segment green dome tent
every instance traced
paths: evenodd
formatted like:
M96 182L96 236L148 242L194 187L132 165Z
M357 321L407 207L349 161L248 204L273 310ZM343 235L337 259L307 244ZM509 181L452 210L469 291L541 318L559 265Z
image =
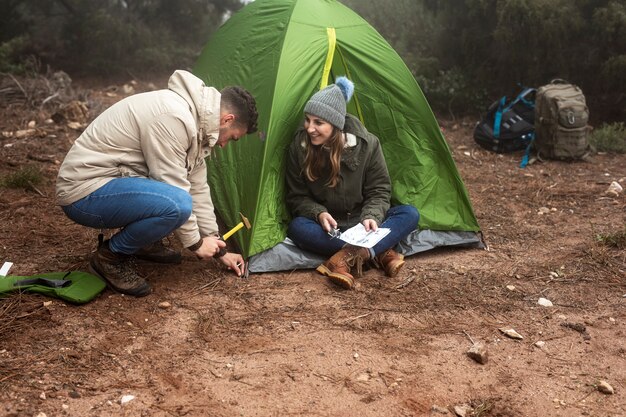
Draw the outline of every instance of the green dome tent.
M253 228L239 231L235 236L244 256L250 259L250 272L257 272L316 266L317 258L309 265L304 262L312 254L295 253L295 259L275 253L283 244L290 216L284 201L284 175L286 151L295 131L303 119L303 108L310 96L342 74L355 82L355 92L347 111L359 117L368 130L380 138L393 185L392 203L413 204L420 212L419 232L412 234L404 253L409 254L443 245L480 245L479 228L466 191L432 111L410 71L390 45L359 15L335 0L256 0L235 13L210 39L192 71L208 84L219 88L229 85L242 85L256 97L259 114L259 132L221 149L216 149L209 162L209 181L217 211L229 228L240 222L240 212L250 219Z

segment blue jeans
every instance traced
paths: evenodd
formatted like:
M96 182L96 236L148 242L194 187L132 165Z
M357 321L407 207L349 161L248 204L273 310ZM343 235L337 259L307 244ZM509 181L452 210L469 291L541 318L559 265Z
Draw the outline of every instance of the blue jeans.
M302 249L312 252L327 256L331 256L340 250L347 243L337 238L332 238L325 232L317 221L303 217L296 217L290 222L287 233L288 237ZM389 249L394 247L403 239L416 229L419 219L419 213L415 207L408 205L399 205L389 209L383 222L379 227L391 229L390 233L374 246L370 251L370 255L375 256Z
M114 179L84 198L61 208L69 218L79 224L97 229L122 228L119 232L112 236L109 243L110 250L115 253L132 254L144 247L160 240L185 223L192 213L192 199L190 194L183 189L161 182L144 178L125 177Z

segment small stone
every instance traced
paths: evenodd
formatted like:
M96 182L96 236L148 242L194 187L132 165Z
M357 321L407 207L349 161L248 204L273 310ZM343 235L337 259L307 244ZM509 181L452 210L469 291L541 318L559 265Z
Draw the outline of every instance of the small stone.
M32 120L30 122L29 120L28 127L30 129L35 128L36 124L36 121Z
M609 395L613 395L614 393L614 388L607 382L603 380L600 380L597 385L597 388L599 392Z
M549 300L545 298L541 297L538 300L538 304L545 307L552 307L553 305L553 303Z
M466 353L470 358L479 363L483 364L487 363L488 359L488 352L486 347L482 342L477 342L472 345Z
M513 291L517 288L513 285L507 285L506 287L509 291Z
M550 209L546 207L542 207L540 208L539 209L537 214L539 215L542 215L550 213Z
M45 400L46 400L47 397L46 396L45 392L42 392L39 396L40 399Z
M44 412L40 412L34 417L47 417L47 416Z
M623 192L623 188L618 182L614 181L613 181L608 188L605 193L607 196L612 197L619 197L619 195Z
M542 348L545 346L545 341L540 341L542 340L535 342L534 345L539 348L541 349Z
M466 404L461 404L463 405L454 406L454 410L455 414L459 417L467 417L471 415L473 410L472 407Z
M121 397L120 402L121 405L124 405L129 402L135 399L135 396L133 395L125 395Z
M522 336L513 329L511 328L499 328L500 332L501 332L508 337L513 339L522 340L523 338L523 336Z
M158 307L162 309L167 309L171 307L171 303L170 303L167 301L163 301L158 304Z
M612 324L616 323L616 319L612 317L609 317L609 322L614 323Z
M353 357L356 361L359 357L359 354L355 352L353 355Z
M53 304L53 301L49 301L51 300L48 301L44 301L43 304L44 307L47 307Z
M234 365L230 363L228 363L224 366L226 366L226 368L230 369L234 367Z
M63 410L67 410L69 409L69 405L65 404L62 404L62 408Z

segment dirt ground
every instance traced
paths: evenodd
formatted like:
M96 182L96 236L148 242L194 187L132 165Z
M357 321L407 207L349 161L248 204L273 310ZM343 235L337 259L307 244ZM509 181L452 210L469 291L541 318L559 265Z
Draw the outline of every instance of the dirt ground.
M545 162L518 169L521 154L496 155L476 147L471 134L474 121L441 123L483 231L488 249L440 249L410 257L399 277L390 280L374 269L366 272L357 291L340 291L311 270L249 275L249 279L238 279L214 262L204 263L185 251L182 266L140 265L153 288L152 295L138 299L106 290L89 304L78 306L40 295L19 294L0 300L0 416L504 416L626 416L626 250L599 243L597 236L623 232L626 222L626 195L606 196L605 191L613 180L626 187L626 155L597 155L588 163ZM53 271L87 270L89 256L96 246L97 232L71 223L54 203L54 183L60 162L85 123L128 92L130 88L102 85L81 93L89 111L68 107L58 123L45 124L52 111L49 106L26 106L15 97L0 102L0 177L16 172L26 165L39 168L46 178L41 184L19 189L0 189L0 262L13 261L11 276ZM465 354L473 342L482 342L488 351L488 361L482 365ZM513 328L524 338L515 341L499 330ZM614 388L613 395L598 391L600 380ZM34 131L15 137L34 119ZM538 305L539 297L552 301L552 308ZM136 92L149 88L140 83L133 86Z

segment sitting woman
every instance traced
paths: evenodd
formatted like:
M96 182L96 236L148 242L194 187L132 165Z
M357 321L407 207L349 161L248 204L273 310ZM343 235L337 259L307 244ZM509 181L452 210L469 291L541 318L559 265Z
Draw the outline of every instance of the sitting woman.
M288 236L302 249L331 257L316 269L334 283L347 289L353 288L355 283L351 268L356 266L357 276L361 276L361 269L363 262L370 260L385 270L387 276L394 277L404 264L403 256L392 250L398 243L416 228L419 220L419 213L413 206L405 205L390 207L391 182L378 138L369 132L356 117L346 113L346 106L354 90L353 82L344 77L339 77L336 82L314 94L304 108L304 126L297 131L289 150L287 165L287 203L293 217L288 229ZM350 245L331 235L335 228L344 231L361 222L367 232L379 227L390 228L390 232L371 249Z

